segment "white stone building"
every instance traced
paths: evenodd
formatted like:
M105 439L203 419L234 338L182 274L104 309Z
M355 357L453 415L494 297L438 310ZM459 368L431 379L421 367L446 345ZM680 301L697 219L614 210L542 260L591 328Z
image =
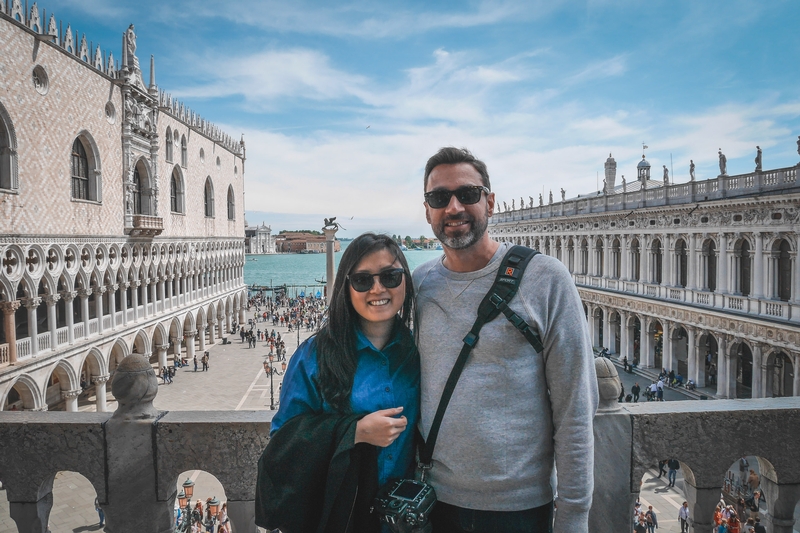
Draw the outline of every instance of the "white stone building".
M702 386L715 374L717 398L766 397L800 395L800 265L796 254L800 245L800 185L797 181L798 167L755 171L749 174L730 176L725 173L711 179L671 185L667 180L650 180L650 164L643 158L637 168L637 181L616 185L616 162L609 156L603 192L561 200L549 203L496 213L489 224L492 238L529 246L561 260L571 271L586 309L594 345L647 367L672 369Z
M188 358L223 336L233 321L243 315L246 296L243 280L244 243L243 186L245 147L156 87L151 57L149 83L145 83L136 53L136 37L133 25L123 34L121 64L100 49L89 50L86 37L58 25L54 16L44 21L36 3L26 12L18 1L0 3L0 259L0 307L4 313L0 333L0 410L76 409L90 398L100 412L106 409L106 384L123 357L136 351L163 367L178 354Z
M271 254L275 253L275 238L271 233L271 227L263 223L260 225L250 226L245 222L245 253L250 254Z

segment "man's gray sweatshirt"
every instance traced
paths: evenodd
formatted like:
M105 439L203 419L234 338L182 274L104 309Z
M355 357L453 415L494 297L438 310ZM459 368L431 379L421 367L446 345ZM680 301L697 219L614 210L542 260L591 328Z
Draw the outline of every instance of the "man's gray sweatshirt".
M479 341L472 351L444 415L434 453L430 479L441 501L457 506L480 510L515 511L541 506L553 500L554 458L557 469L557 509L554 533L588 532L588 515L593 491L593 419L598 403L597 383L587 321L577 290L566 267L555 258L537 254L528 265L519 290L509 306L541 335L545 351L538 355L521 333L501 314L481 329ZM459 273L446 270L440 258L421 265L413 273L416 295L415 331L421 356L421 433L426 439L446 381L477 314L478 305L491 287L502 259L510 244L503 243L485 268L474 272Z

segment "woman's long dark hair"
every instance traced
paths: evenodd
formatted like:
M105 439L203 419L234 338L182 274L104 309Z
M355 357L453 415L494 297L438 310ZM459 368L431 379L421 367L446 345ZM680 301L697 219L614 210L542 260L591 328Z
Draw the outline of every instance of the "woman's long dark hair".
M328 402L335 410L342 412L350 412L350 397L357 365L356 339L359 317L350 300L349 282L347 278L363 258L372 253L383 250L389 251L400 263L405 272L405 299L400 315L405 326L409 326L411 320L414 294L408 264L399 246L390 236L371 233L365 233L353 240L347 247L342 255L334 284L334 290L329 305L327 318L316 337L317 360L319 370L317 384L324 400Z

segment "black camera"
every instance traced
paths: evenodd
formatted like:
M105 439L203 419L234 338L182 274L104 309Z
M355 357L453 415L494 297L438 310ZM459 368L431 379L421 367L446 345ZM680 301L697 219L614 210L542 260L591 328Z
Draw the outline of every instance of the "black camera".
M372 511L376 512L381 522L386 523L391 531L398 533L408 533L421 530L427 525L430 513L436 502L436 495L434 489L429 484L408 479L404 479L383 487L375 498Z

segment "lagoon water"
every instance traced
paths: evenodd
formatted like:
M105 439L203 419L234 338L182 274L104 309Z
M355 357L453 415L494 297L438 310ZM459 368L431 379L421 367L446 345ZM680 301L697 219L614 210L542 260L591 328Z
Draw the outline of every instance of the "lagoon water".
M326 258L325 254L271 254L267 255L246 255L244 270L244 281L249 286L273 286L285 285L295 287L299 290L315 288L315 292L321 285L317 280L325 280ZM406 258L412 271L418 266L425 262L438 257L442 254L441 250L413 250L404 252ZM337 269L342 252L336 252L335 257L335 265ZM346 241L341 243L343 250L350 241ZM295 293L290 289L289 294Z

